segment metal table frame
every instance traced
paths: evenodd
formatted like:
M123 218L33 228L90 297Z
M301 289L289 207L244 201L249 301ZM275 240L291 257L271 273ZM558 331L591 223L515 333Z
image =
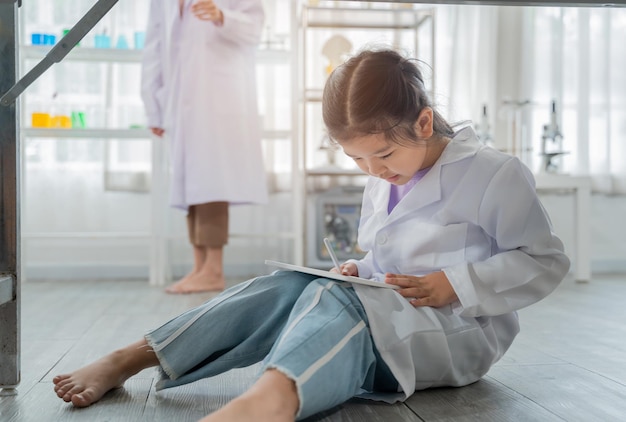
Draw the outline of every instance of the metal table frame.
M20 252L19 191L20 158L18 138L17 111L16 103L6 107L0 107L0 389L0 394L14 394L20 379L20 268ZM0 94L7 91L15 84L17 73L16 49L17 45L17 2L2 0L0 4Z

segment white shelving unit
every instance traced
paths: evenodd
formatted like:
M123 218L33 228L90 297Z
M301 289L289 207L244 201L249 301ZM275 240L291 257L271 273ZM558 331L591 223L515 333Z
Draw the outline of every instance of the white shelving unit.
M22 144L26 146L27 140L37 139L45 141L53 141L70 139L77 140L107 141L112 139L126 141L151 140L151 175L153 183L161 179L161 174L164 170L160 166L162 162L162 144L145 128L121 128L107 127L109 122L104 123L101 127L89 128L43 128L27 126L27 116L23 116L21 134ZM161 284L169 266L162 261L163 256L160 241L160 233L154 231L157 226L153 221L152 230L131 232L124 231L72 232L48 232L26 231L23 235L25 245L30 241L49 239L55 240L70 239L133 239L145 241L150 245L150 284ZM103 63L107 65L105 107L112 107L111 100L112 81L111 74L113 66L124 63L139 66L141 59L142 50L75 47L58 66L67 66L73 63L84 62L98 64ZM25 68L26 61L40 61L48 52L51 46L34 46L24 45L20 47L22 68ZM150 193L152 219L161 214L157 209L162 200L157 189L152 189ZM22 109L28 109L28 92L22 102ZM28 177L24 177L25 183L28 183ZM27 175L27 166L23 166Z
M33 96L28 89L21 99L22 118L20 134L22 146L33 140L43 144L50 142L87 142L92 141L122 144L137 142L149 143L148 161L149 167L144 174L136 174L148 180L139 192L150 193L150 229L143 231L60 231L34 230L26 225L22 238L24 251L29 241L38 241L72 239L93 239L108 240L127 239L145 242L150 249L149 267L150 283L156 285L166 284L172 274L172 255L167 244L172 240L172 234L167 232L168 205L166 192L162 189L151 189L150 186L167 186L169 182L169 166L166 149L161 139L153 136L147 128L138 127L128 128L111 118L110 113L97 124L89 124L90 116L87 115L87 128L72 128L30 127L31 100ZM138 86L130 93L124 92L125 98L116 98L117 83L123 78L121 68L139 71L143 51L135 49L99 48L76 46L62 62L53 66L50 71L59 66L72 66L86 63L102 69L103 94L98 99L101 108L109 110L116 109L124 100L132 97L133 104L143 113ZM20 67L23 75L34 64L44 58L52 46L28 45L29 39L23 28L34 28L23 21L20 52ZM257 62L259 66L292 66L292 53L287 49L269 49L265 46L257 51ZM271 238L284 239L296 243L301 240L293 230L262 233L231 232L231 238ZM269 143L287 141L293 143L293 128L269 127L262 130L262 138ZM28 159L23 155L23 192L28 182ZM272 97L267 99L266 109L271 108L276 99ZM108 165L108 146L104 166ZM32 13L22 14L25 21ZM296 163L292 163L290 171L292 175ZM26 199L23 209L29 207ZM59 97L67 94L59 91ZM294 120L289 116L288 120L291 124ZM271 110L269 114L277 114Z
M299 107L298 134L300 155L297 160L300 164L298 185L301 190L300 206L302 210L302 237L306 242L301 253L304 264L315 267L328 267L332 264L329 257L324 256L324 249L321 241L323 220L319 215L323 208L318 204L321 199L318 195L328 192L336 197L337 204L344 207L350 203L345 198L349 196L359 204L349 212L360 212L360 197L350 185L363 186L365 178L362 172L348 159L324 145L325 135L322 128L321 107L322 90L328 73L324 71L324 63L321 42L339 34L352 43L352 54L371 42L372 36L383 45L406 51L414 57L419 57L434 64L434 8L428 7L372 2L365 7L357 2L335 2L323 1L301 5L294 20L298 31L297 40L299 47L296 79L298 96L297 101ZM358 251L353 250L354 242L349 246L337 252L343 259L359 255ZM346 184L349 192L332 193ZM430 88L434 89L434 74L430 82ZM356 227L352 228L354 240L356 236ZM349 214L347 219L355 220Z

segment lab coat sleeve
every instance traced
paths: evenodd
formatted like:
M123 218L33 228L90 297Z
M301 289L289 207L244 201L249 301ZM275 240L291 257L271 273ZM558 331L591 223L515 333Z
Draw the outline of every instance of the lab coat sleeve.
M261 35L263 28L265 15L261 0L245 0L236 2L232 7L221 9L224 16L224 22L218 31L221 36L237 43L253 45L256 46L260 41Z
M478 210L478 224L497 242L497 252L485 261L455 265L444 270L460 300L452 306L455 313L469 317L498 315L514 311L530 305L542 299L555 289L567 273L570 263L563 251L563 243L553 232L550 220L536 194L534 180L529 170L515 158L511 158L497 172L488 185Z
M164 33L161 8L163 7L162 0L152 0L149 15L142 60L141 89L141 95L144 105L147 117L147 123L148 127L152 127L163 128L163 94L164 86L162 62L163 62L163 41L162 37Z
M350 262L356 264L358 271L358 277L363 278L369 279L373 277L374 273L373 268L373 258L372 253L370 250L365 256L365 257L359 260L354 259L350 259L345 262L349 263Z

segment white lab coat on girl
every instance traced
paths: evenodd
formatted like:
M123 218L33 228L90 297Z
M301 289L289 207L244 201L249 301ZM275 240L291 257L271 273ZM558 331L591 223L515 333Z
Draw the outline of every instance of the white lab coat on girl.
M181 17L178 0L152 0L146 34L142 73L142 93L149 127L163 128L171 143L172 182L171 191L171 205L186 210L189 205L220 201L232 203L263 203L267 201L266 178L262 159L260 125L257 108L255 54L263 26L264 14L261 0L215 0L215 4L222 10L225 19L222 26L196 18L190 11L193 0L185 0Z
M534 180L531 173L518 159L481 144L470 127L457 133L433 167L388 214L387 210L390 188L389 182L371 177L365 187L359 233L359 245L368 253L362 261L356 261L361 277L383 280L385 272L418 275L444 270L460 300L444 308L414 307L394 290L358 285L354 287L366 310L376 346L399 382L403 394L394 398L404 399L416 390L437 386L463 386L480 379L508 348L519 330L516 310L539 301L555 289L569 270L569 260L563 252L563 244L552 231L551 223L536 194Z

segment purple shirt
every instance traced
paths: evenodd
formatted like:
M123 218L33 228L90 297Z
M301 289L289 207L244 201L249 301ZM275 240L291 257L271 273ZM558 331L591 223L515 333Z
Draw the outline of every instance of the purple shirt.
M406 183L402 185L395 185L393 183L390 187L390 193L388 207L388 213L391 213L395 207L410 190L414 187L417 182L423 178L425 174L429 171L431 167L427 167L416 172L412 178Z

